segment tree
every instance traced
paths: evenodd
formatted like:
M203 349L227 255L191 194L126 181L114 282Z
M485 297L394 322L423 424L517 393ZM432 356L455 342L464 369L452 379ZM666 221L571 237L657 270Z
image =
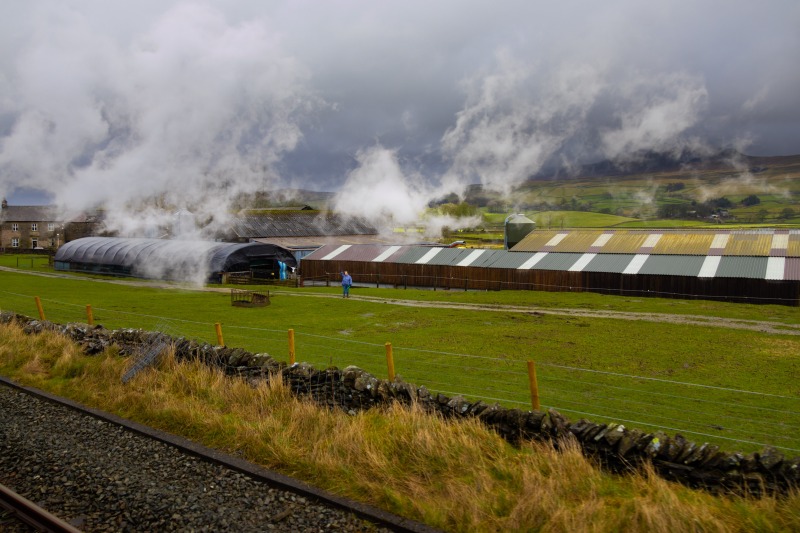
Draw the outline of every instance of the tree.
M741 201L742 205L745 206L754 206L760 204L760 198L757 196L753 194L748 196Z
M795 211L791 207L788 207L784 208L779 216L779 218L784 220L788 220L794 217L795 215Z
M769 213L767 210L762 208L756 214L758 222L764 222L767 217Z

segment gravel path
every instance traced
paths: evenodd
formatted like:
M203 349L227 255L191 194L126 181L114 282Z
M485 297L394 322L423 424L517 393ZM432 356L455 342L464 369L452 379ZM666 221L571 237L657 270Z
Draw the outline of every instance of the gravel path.
M335 507L266 485L234 470L196 458L165 444L128 431L117 426L48 402L0 384L0 482L74 526L86 532L201 531L213 532L286 531L388 531Z

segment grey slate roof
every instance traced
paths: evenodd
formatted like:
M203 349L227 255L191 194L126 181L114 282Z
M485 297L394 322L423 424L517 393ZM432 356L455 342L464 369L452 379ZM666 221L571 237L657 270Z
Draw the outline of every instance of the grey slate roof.
M296 211L291 213L279 212L260 215L244 216L235 217L231 223L232 232L238 237L250 239L274 237L299 237L322 236L351 235L374 235L378 233L377 229L362 218L345 217L337 214L305 211Z
M0 210L0 222L57 222L57 209L53 206L14 206L10 205Z

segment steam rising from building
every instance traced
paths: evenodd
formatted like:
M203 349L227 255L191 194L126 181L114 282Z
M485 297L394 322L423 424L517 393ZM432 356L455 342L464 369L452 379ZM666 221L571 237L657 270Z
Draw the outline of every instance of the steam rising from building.
M489 8L483 3L455 2L352 3L254 2L143 2L134 8L98 3L36 0L15 5L0 24L0 196L22 186L47 191L65 211L105 206L108 226L122 235L157 236L181 208L192 212L200 228L191 237L207 237L227 222L233 201L243 193L293 187L340 192L332 204L339 211L403 224L417 219L431 200L476 184L506 193L535 173L610 158L624 161L647 151L711 150L713 145L745 146L777 116L789 131L797 131L798 43L796 2L776 0L771 8L735 0L732 8L712 11L722 22L707 28L708 8L687 0L661 5L657 17L631 0L565 6L513 1ZM759 39L760 32L732 32L738 24L756 24L771 13L770 40ZM430 219L432 227L456 222Z

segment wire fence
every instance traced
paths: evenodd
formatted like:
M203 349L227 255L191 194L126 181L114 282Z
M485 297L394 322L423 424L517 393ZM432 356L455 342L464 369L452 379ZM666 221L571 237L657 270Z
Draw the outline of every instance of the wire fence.
M595 422L615 422L650 432L679 433L691 441L715 443L728 450L748 452L771 446L800 456L800 396L789 394L777 394L560 365L538 360L536 368L541 409L553 408L575 421L583 417ZM440 351L408 346L392 346L394 373L408 383L425 387L431 392L530 411L532 400L526 360ZM380 378L387 378L386 345L317 334L312 331L294 331L295 361L308 363L321 370L331 367L343 368L354 365ZM170 331L185 337L216 344L215 321L204 322L118 309L92 307L94 320L110 329L131 328L156 331ZM239 325L224 325L224 345L244 348L255 353L267 353L279 361L289 361L288 330ZM46 319L60 323L87 322L87 306L44 297L41 302ZM0 309L37 317L39 312L33 296L0 289Z

